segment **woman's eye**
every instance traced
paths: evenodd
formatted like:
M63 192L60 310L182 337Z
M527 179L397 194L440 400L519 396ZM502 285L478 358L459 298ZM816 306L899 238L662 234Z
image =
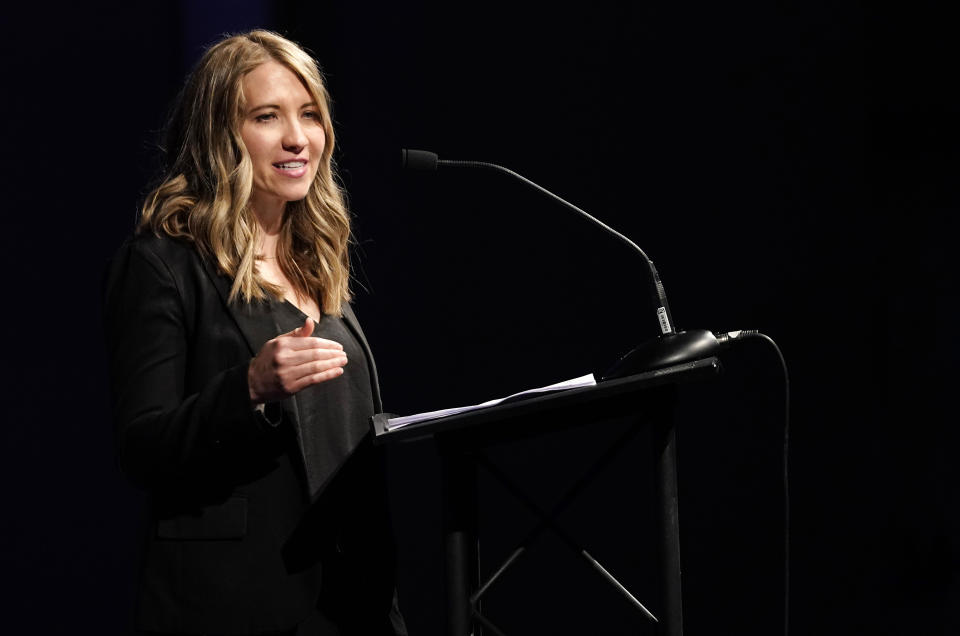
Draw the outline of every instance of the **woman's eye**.
M265 113L256 116L255 121L261 122L265 122L275 118L277 116L273 113Z
M307 118L316 120L317 122L321 122L321 118L320 114L314 111L304 111L303 116Z

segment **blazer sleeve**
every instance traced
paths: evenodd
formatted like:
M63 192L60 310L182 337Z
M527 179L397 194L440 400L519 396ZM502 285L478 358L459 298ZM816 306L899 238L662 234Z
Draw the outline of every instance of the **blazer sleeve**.
M136 483L149 488L190 480L190 476L202 473L204 467L240 439L264 435L272 427L250 404L247 380L249 360L225 370L208 379L199 391L187 394L188 337L184 293L169 264L142 243L133 240L121 249L108 271L104 290L105 328L112 383L119 462L122 471Z

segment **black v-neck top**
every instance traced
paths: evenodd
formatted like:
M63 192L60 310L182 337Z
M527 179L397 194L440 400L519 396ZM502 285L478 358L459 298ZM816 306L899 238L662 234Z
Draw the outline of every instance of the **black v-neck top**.
M342 319L334 316L322 315L313 332L313 336L337 342L343 346L348 361L341 376L318 384L310 385L296 394L293 401L297 410L300 424L297 432L302 451L310 498L314 500L359 444L368 430L368 420L375 413L370 372L362 347ZM303 325L307 315L286 300L271 302L271 310L280 333L286 333Z

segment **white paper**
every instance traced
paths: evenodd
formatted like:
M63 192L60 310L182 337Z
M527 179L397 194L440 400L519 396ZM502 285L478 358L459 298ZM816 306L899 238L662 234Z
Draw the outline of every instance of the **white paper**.
M386 425L387 430L392 430L415 423L477 410L493 406L512 398L533 394L564 390L596 385L596 381L592 373L583 376L564 381L547 386L532 389L513 394L506 397L492 400L475 405L445 409L406 416L388 418Z

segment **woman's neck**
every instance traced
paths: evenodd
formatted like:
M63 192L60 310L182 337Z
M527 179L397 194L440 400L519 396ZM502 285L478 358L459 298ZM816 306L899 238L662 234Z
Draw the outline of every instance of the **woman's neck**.
M275 258L277 244L282 226L285 203L281 202L279 205L269 206L261 204L253 208L254 215L260 228L260 238L257 248L257 255L267 259Z

